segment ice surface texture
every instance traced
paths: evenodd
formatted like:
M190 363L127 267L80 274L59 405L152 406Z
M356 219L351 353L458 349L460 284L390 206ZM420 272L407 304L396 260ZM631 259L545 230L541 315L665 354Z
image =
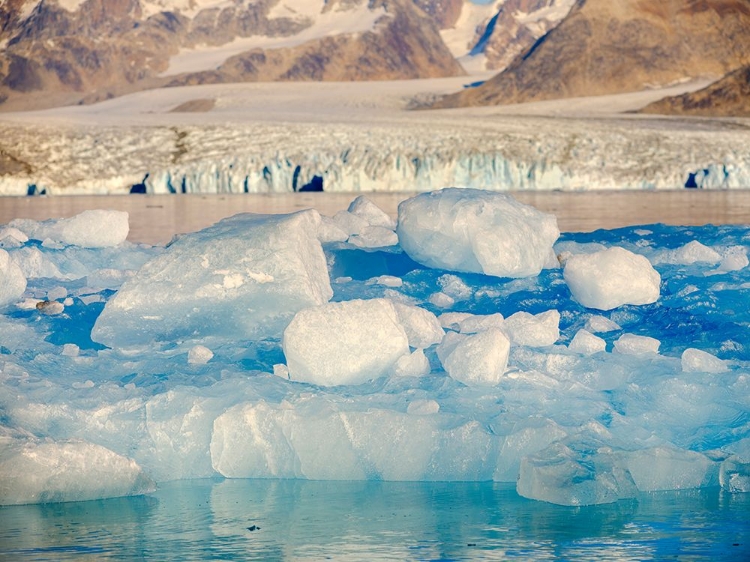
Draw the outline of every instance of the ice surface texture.
M111 347L128 347L179 340L226 339L244 340L279 335L293 314L304 307L326 303L332 295L324 253L317 237L320 220L317 211L309 210L289 215L267 216L245 214L226 219L203 231L179 237L166 251L143 266L106 305L92 332L92 339Z
M360 248L337 224L393 230L380 212L361 199L335 221L311 211L282 216L237 216L200 232L180 237L166 248L137 246L124 242L114 247L84 248L67 241L40 240L3 228L2 275L12 270L18 283L0 313L0 503L72 500L146 492L158 481L207 477L423 480L492 480L517 483L519 494L568 506L610 502L648 491L715 486L732 493L750 492L750 268L746 267L749 227L645 227L562 235L553 250L569 268L580 257L616 254L597 275L601 300L623 294L622 283L607 285L635 260L647 281L652 267L660 278L656 302L620 305L610 310L589 308L574 297L563 268L545 260L552 252L552 240L539 244L524 229L529 213L503 198L453 190L411 202L405 216L419 223L415 208L440 209L442 230L449 233L472 227L455 245L432 245L443 233L418 233L433 256L453 255L457 264L505 228L491 256L499 262L509 239L522 247L507 251L534 259L537 275L515 278L421 266L396 246ZM49 316L39 303L57 303L63 312ZM496 206L509 216L501 222ZM649 280L642 292L655 290Z

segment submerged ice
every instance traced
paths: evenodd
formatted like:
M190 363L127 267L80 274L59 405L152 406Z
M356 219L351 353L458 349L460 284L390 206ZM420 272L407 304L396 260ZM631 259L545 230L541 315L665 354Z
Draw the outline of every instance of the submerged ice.
M489 480L514 482L525 497L567 505L605 503L657 490L718 486L732 493L750 492L750 348L746 345L750 313L750 269L747 264L748 227L646 227L560 236L554 220L501 194L452 189L416 197L401 206L397 223L364 197L330 218L311 211L275 216L239 215L160 247L131 244L122 238L98 236L104 225L118 218L105 213L42 223L16 221L0 230L0 504L78 500L149 492L157 482L200 477L419 480ZM76 223L80 238L61 235Z

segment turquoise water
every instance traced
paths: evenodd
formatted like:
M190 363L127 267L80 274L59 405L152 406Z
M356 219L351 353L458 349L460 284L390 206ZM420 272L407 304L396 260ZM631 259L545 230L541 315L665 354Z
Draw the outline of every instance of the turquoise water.
M557 506L518 497L512 484L470 483L321 482L290 480L193 480L163 484L154 495L85 502L0 507L0 560L325 560L369 561L376 560L750 560L750 494L727 494L716 488L639 495L636 499L600 506L577 508Z

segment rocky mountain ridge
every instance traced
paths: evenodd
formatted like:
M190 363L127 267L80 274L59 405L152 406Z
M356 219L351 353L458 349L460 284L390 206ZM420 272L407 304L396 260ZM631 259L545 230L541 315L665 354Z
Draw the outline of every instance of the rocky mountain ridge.
M410 0L191 0L7 0L0 9L0 97L6 110L94 101L145 88L171 85L263 80L358 80L418 78L457 75L464 72L441 41L435 22ZM173 59L179 56L183 62L182 72L170 72ZM205 69L205 60L210 54L210 65ZM263 48L270 42L272 49Z
M478 87L449 96L438 102L435 107L447 107L507 104L561 98L611 94L662 86L700 77L719 77L739 67L750 63L750 0L667 0L657 3L645 0L576 0L575 4L562 22L544 35L525 52L517 56L505 70Z

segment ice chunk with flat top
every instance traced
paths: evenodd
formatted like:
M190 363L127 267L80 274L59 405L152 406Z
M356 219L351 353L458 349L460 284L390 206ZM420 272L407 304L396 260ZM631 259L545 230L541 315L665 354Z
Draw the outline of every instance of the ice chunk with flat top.
M661 278L647 258L618 247L614 247L591 254L581 254L570 256L566 262L563 274L566 282L575 300L585 307L603 310L610 310L627 304L642 305L656 302L659 298Z
M410 347L420 349L427 348L440 342L444 335L444 331L437 317L432 312L420 307L396 302L392 302L398 316L399 320L404 328L407 335Z
M479 333L472 335L451 334L451 343L447 353L440 358L444 368L451 377L469 386L493 386L499 383L506 370L510 348L510 342L504 333L496 328L490 328Z
M521 462L517 487L517 491L521 496L560 505L577 506L612 503L618 500L635 496L637 489L629 472L617 454L602 442L596 439L575 437L554 443L537 453L524 457Z
M693 348L688 348L683 353L681 357L681 364L683 372L723 373L729 369L726 362L711 354L701 350Z
M22 445L6 447L0 461L0 505L76 501L144 494L155 491L154 483L133 460L122 456L100 445L78 440L65 442L28 442Z
M18 229L31 239L84 247L89 248L101 248L117 246L126 240L129 230L128 212L112 210L87 210L73 217L38 222L28 219L18 219L13 221L8 225Z
M279 336L290 319L298 310L327 302L332 295L325 256L317 236L320 216L314 209L287 215L269 215L239 214L198 232L181 236L161 254L151 259L131 278L126 281L115 296L109 300L92 331L92 340L113 347L129 347L160 342L206 338L241 340Z
M560 313L556 310L551 310L535 315L522 311L516 313L505 319L502 329L506 333L513 344L532 347L542 347L552 345L559 339L559 331Z
M389 374L398 359L409 354L409 341L393 302L386 299L372 299L331 303L302 310L296 314L283 333L283 345L291 380L323 385L359 384Z
M559 236L556 218L521 203L506 194L470 189L450 188L418 195L401 203L398 210L399 217L397 231L401 246L411 258L427 267L515 278L538 275L548 260L554 243Z
M640 355L650 353L657 353L661 343L659 340L648 336L641 336L628 333L624 334L614 342L614 351L621 354L630 355Z
M685 489L713 486L718 484L718 464L701 453L669 447L656 447L625 453L626 460L625 465L630 473L639 491L646 492Z
M606 342L601 338L584 329L580 329L575 335L568 346L571 351L585 355L591 355L595 353L605 351L606 347Z
M21 269L10 257L7 251L0 249L0 307L4 307L17 301L23 294L26 289L27 281Z

